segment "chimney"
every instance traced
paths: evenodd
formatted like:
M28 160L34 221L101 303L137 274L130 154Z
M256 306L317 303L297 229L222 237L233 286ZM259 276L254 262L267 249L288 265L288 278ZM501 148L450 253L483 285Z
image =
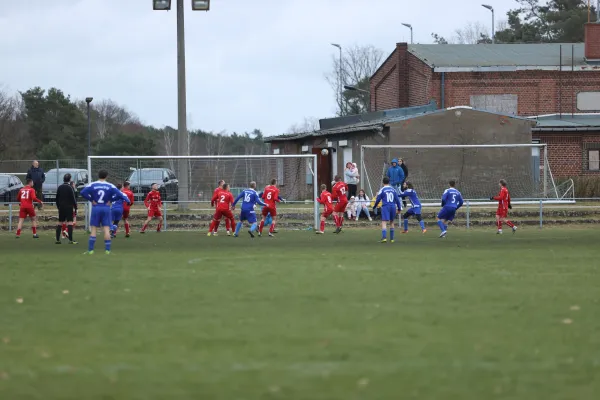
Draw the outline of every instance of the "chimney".
M600 61L600 22L595 23L585 23L585 59L588 61Z

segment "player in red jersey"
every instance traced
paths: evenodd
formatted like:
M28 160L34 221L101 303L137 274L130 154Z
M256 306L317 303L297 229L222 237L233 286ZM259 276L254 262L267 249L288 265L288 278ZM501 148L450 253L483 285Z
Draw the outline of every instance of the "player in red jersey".
M27 179L26 186L20 189L17 196L17 200L20 204L19 218L16 235L16 239L20 238L23 223L25 218L30 217L32 225L33 238L40 238L37 234L37 223L35 210L33 204L34 201L42 206L42 201L37 198L35 191L33 188L33 182L31 179Z
M336 225L336 231L333 233L340 233L342 229L344 217L344 213L348 203L347 192L348 194L348 185L344 182L340 176L335 176L335 183L332 189L332 196L334 200L338 200L334 208L334 218Z
M222 217L226 217L227 235L230 237L231 233L228 227L235 226L234 216L231 209L234 198L229 189L229 184L224 183L220 190L215 192L211 200L211 204L216 204L216 210L212 222L211 222L207 236L212 236L216 235L216 229Z
M317 234L324 234L325 226L325 222L328 216L330 216L334 211L332 200L332 196L330 192L327 191L327 187L324 183L320 186L321 192L321 196L315 200L324 206L324 210L321 214L320 221L320 230L315 232Z
M214 196L218 196L219 191L223 190L223 186L226 182L223 180L218 180L218 185L213 192L213 199L217 197ZM229 219L225 218L227 219L225 221L227 234L230 235L230 232L231 228ZM220 220L219 220L216 225L213 232L216 236L220 223ZM215 201L211 200L211 207L215 207L216 210L217 203Z
M265 224L266 218L270 213L272 220L269 230L269 236L272 237L274 233L276 226L277 216L276 203L283 201L279 194L279 190L277 187L277 179L272 179L269 185L266 186L263 192L261 197L266 204L266 206L262 208L262 218L259 227L259 236L262 236L262 232Z
M508 210L512 208L511 203L510 195L508 190L506 181L503 179L499 180L500 191L498 195L494 197L490 197L490 200L496 200L499 202L498 207L496 214L496 221L498 229L497 234L502 234L502 223L505 222L512 230L514 234L518 228L508 219Z
M149 224L153 218L158 218L157 232L160 232L162 227L162 212L161 214L162 202L160 193L158 190L158 185L154 183L151 190L144 201L144 204L148 211L148 216L140 232L140 233L144 234Z
M130 182L126 181L123 184L122 192L127 196L131 203L129 204L123 201L123 218L125 230L125 237L128 238L130 237L130 225L128 220L130 213L131 206L134 204L134 194L130 188Z

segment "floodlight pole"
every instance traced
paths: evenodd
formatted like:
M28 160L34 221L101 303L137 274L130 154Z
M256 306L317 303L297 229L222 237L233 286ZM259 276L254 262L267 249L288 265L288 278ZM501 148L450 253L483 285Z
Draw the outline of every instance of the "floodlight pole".
M177 0L177 68L178 90L178 155L183 156L189 155L189 149L187 125L186 116L187 112L186 95L186 77L185 44L184 7L184 0ZM180 160L178 168L178 207L180 210L188 208L189 194L189 173L188 169L189 165L186 160Z
M492 44L496 43L495 42L495 25L494 27L495 21L494 9L491 5L483 4L481 6L491 11L492 17L492 38L491 36Z

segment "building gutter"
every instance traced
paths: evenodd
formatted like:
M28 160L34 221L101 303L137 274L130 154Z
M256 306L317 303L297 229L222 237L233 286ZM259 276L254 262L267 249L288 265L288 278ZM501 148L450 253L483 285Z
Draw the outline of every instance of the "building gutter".
M539 127L535 128L532 128L532 132L587 132L591 131L600 132L600 127L572 127L552 128L548 128Z
M452 66L446 67L434 67L433 71L442 73L447 72L503 72L532 71L561 71L560 66L466 66L464 67ZM577 66L568 67L563 66L562 71L582 71L600 72L600 65L579 65Z

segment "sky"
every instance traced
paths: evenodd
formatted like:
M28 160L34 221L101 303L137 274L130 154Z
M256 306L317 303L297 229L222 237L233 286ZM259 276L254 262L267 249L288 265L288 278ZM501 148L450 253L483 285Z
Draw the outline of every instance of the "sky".
M491 13L480 5L483 0L433 0L419 1L395 0L212 0L210 12L191 12L190 0L185 0L187 102L188 128L216 132L249 132L256 128L268 135L285 133L291 125L302 122L304 118L327 118L335 115L334 91L325 79L339 50L329 43L338 43L345 47L356 45L372 45L383 50L385 59L394 49L397 42L410 42L410 31L401 22L413 24L415 43L431 43L432 31L448 37L455 31L470 22L478 22L491 26ZM143 123L158 127L177 126L177 61L175 0L170 12L152 11L152 0L1 0L0 15L0 88L16 93L37 86L44 88L57 87L74 98L112 99L137 115ZM496 9L496 21L506 19L506 11L517 6L515 0L484 0Z

